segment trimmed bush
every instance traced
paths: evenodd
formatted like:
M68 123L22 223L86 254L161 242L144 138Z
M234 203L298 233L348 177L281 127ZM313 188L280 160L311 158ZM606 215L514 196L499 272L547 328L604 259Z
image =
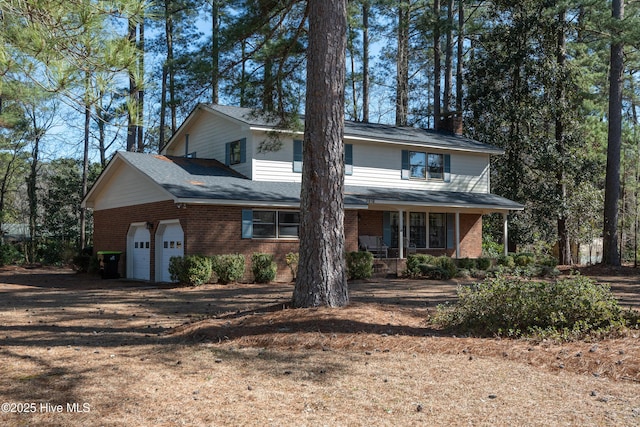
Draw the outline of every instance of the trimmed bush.
M458 268L466 270L471 270L476 268L477 264L475 259L469 258L461 258L456 260Z
M245 271L245 257L241 254L227 254L225 255L217 255L212 258L212 266L219 283L226 284L236 282L243 278Z
M451 258L447 256L441 256L436 258L434 264L439 267L446 271L448 277L443 279L447 280L455 276L457 272L457 267L455 261Z
M285 259L287 264L292 274L294 282L295 281L297 277L299 259L299 255L300 254L291 252L286 254Z
M419 267L422 276L428 279L435 280L447 280L452 277L450 271L438 265L420 264Z
M514 268L516 264L515 263L513 256L509 255L502 255L497 258L496 262L498 266L502 266L507 268L510 269Z
M475 285L458 289L458 302L452 306L439 306L434 318L435 322L446 327L452 327L476 334L507 336L511 337L532 336L566 339L579 339L591 333L606 333L625 324L623 313L609 287L597 284L589 278L576 276L554 282L524 280L519 278L509 280L502 275Z
M355 280L356 279L366 279L371 277L373 273L373 253L366 251L355 251L346 253L346 258L347 272L349 279Z
M424 254L411 254L407 256L406 267L404 274L409 277L414 278L419 277L422 273L420 267L421 264L432 265L434 262L434 257L430 255Z
M206 256L198 255L190 255L183 257L171 257L169 264L169 272L172 281L191 286L198 286L209 282L212 275L212 260Z
M480 270L486 271L487 270L491 267L491 259L489 258L481 257L483 258L479 258L476 260L477 268Z
M519 253L515 255L514 259L515 265L521 267L525 267L535 263L535 257L533 254L529 253Z
M274 262L272 254L260 253L254 253L252 256L252 270L254 277L255 282L260 283L268 283L274 280L276 276L277 270L277 264Z

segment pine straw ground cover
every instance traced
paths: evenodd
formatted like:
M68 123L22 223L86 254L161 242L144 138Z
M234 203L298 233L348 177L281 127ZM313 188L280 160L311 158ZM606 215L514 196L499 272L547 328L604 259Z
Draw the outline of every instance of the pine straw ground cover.
M0 425L120 426L335 425L343 426L376 425L640 425L640 339L637 331L603 341L562 343L485 339L449 336L429 326L427 319L435 304L452 299L457 283L402 281L365 282L352 284L352 305L342 309L283 309L292 291L291 284L207 286L196 288L158 288L119 281L103 281L71 275L66 271L0 271L0 403L9 403L7 409L31 413L0 413ZM631 306L640 294L640 277L633 270L621 270L602 277Z

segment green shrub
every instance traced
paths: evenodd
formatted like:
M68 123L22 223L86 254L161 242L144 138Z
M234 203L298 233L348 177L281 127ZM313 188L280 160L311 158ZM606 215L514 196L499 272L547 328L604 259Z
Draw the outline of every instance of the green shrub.
M489 258L481 257L483 258L479 258L476 260L477 268L480 270L486 271L490 268L492 263L490 258Z
M496 262L498 266L502 266L507 268L510 269L514 268L516 264L515 265L514 257L510 255L500 255L496 260Z
M2 243L4 244L0 244L0 266L11 265L23 260L23 255L14 245L10 244L6 244Z
M449 276L444 279L449 279L456 276L457 271L457 267L454 259L447 256L441 256L436 258L434 264L447 272L447 276Z
M373 273L373 253L366 251L355 251L346 253L346 258L347 272L349 279L366 279L371 277Z
M432 265L435 259L433 256L425 254L410 254L407 258L406 264L406 268L404 272L405 276L413 278L419 277L422 273L419 266L423 264Z
M235 282L243 278L245 271L245 257L241 254L228 254L226 255L219 255L212 257L212 266L219 282L225 284Z
M461 258L456 260L458 268L460 269L469 270L474 269L477 267L476 260L471 258Z
M580 276L574 276L554 282L524 280L519 278L509 280L502 275L475 285L458 289L458 302L451 307L439 306L433 321L447 327L459 328L467 332L480 334L518 337L523 336L534 336L567 339L578 339L590 333L605 333L626 323L621 310L609 287L597 284L591 279Z
M558 264L558 259L552 256L543 256L538 259L537 264L538 264L545 267L556 267Z
M171 257L169 263L169 271L171 280L185 285L194 286L198 286L209 282L212 275L212 259L205 256L199 255L188 255L184 257Z
M521 267L525 267L535 263L535 257L533 254L529 253L519 253L515 255L514 259L515 265Z
M254 277L256 283L269 283L275 279L277 271L277 264L274 262L272 254L260 253L254 253L251 260L252 264L252 270Z
M439 265L420 264L419 268L421 272L421 275L427 279L434 280L449 280L452 276L449 270L446 269Z
M293 277L294 282L295 281L297 277L299 259L299 255L300 254L291 252L286 254L285 258L287 265L290 269Z

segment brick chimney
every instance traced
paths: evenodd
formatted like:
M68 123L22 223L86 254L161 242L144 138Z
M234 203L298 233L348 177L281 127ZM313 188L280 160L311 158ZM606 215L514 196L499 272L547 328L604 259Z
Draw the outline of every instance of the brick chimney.
M438 130L456 135L462 135L463 127L462 112L457 111L453 111L441 115L438 125Z

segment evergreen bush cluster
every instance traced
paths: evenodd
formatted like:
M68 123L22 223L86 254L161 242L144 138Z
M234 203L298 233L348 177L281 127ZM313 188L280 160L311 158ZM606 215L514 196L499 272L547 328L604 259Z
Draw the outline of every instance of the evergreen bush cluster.
M209 282L212 275L212 260L208 257L200 255L190 255L183 257L171 257L169 264L169 272L172 281L176 281L182 284L192 286L198 286Z
M2 243L0 246L0 266L12 265L24 259L22 254L13 244Z
M272 281L276 278L277 269L277 265L274 260L272 254L260 253L254 253L252 256L252 270L254 277L256 283L268 283Z
M512 337L533 336L566 339L578 339L592 333L606 333L617 327L624 326L626 322L622 311L608 286L600 285L587 277L576 276L551 282L526 280L518 277L511 278L501 275L481 283L459 289L457 302L451 306L439 306L433 321L442 326L480 335L494 335Z
M346 262L348 278L353 280L360 279L366 279L371 277L373 273L373 253L366 251L355 251L346 253Z
M219 283L226 284L238 281L244 276L245 270L245 257L241 254L228 254L224 255L217 255L212 257L213 269Z

